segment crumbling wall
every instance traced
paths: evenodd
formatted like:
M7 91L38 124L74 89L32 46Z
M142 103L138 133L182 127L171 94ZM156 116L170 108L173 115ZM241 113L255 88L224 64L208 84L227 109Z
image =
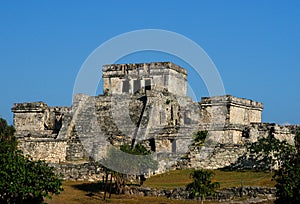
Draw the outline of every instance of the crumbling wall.
M98 182L104 179L105 174L105 170L104 170L102 165L98 163L92 162L85 162L83 163L49 163L49 165L55 168L55 172L59 175L62 175L62 179L64 180L73 181L83 181Z
M14 113L14 126L16 130L16 136L32 135L36 135L34 136L40 135L42 138L44 134L45 135L55 134L57 135L62 125L62 121L65 113L69 111L69 107L49 107L46 103L42 102L34 102L28 103L15 103L11 111Z
M67 141L63 140L50 139L48 140L31 140L31 139L27 137L28 138L19 138L18 143L18 148L22 150L24 154L24 155L28 155L35 160L45 160L46 162L55 163L65 162L66 160L66 154Z
M257 138L266 137L271 134L276 138L280 140L285 140L290 144L294 145L295 130L300 126L298 125L280 125L272 123L252 123L248 130L249 138L248 142L255 142L259 139Z
M35 102L31 103L24 103L14 104L12 110L14 113L14 126L16 130L16 134L20 134L23 131L33 132L37 132L45 130L44 123L45 125L45 118L49 111L47 104L46 104L42 102Z
M33 102L31 103L20 103L14 104L12 110L14 113L14 125L16 129L16 136L18 140L18 147L23 151L25 155L30 155L33 159L38 160L40 159L45 160L48 162L62 162L66 160L66 156L67 140L62 140L56 139L61 126L64 114L70 109L66 107L50 107L43 102Z
M244 129L252 123L261 123L261 116L263 107L262 103L257 102L250 100L239 98L229 95L224 96L203 97L199 105L201 110L200 113L200 121L199 125L201 130L206 130L210 131L210 139L218 143L225 144L243 144L243 133Z
M217 141L217 143L213 143L209 142L210 138L218 136L222 136L222 138L226 138L230 140L235 133L239 136L240 132L239 130L211 131L209 133L208 137L203 146L197 146L191 145L187 154L180 159L176 165L176 168L197 168L212 169L227 168L250 169L254 167L254 166L259 167L259 164L252 159L250 154L247 149L246 145L255 142L260 138L265 137L271 135L280 140L286 140L289 144L294 145L295 131L300 125L294 125L284 126L272 123L253 123L248 126L241 126L240 129L243 127L246 130L241 132L242 136L241 140L242 142L238 144L231 143L227 143L222 140Z
M201 101L199 104L201 108L201 114L200 125L204 127L213 129L221 125L223 126L228 125L250 125L250 123L261 123L261 116L263 108L262 103L257 102L250 100L239 98L229 95L224 96L202 97Z
M232 124L248 125L251 123L259 123L261 122L261 118L263 106L262 103L256 102L252 100L249 100L241 98L237 98L229 95L227 100L230 107L229 112L229 123Z

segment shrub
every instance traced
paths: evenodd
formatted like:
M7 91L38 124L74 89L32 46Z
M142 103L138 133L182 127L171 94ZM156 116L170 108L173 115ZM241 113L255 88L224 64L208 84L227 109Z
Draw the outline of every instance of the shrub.
M275 188L277 189L276 194L277 199L275 203L285 203L289 204L300 203L300 162L299 149L300 131L298 128L295 132L295 146L288 144L285 140L281 141L274 137L272 130L266 138L261 138L256 142L249 146L250 151L255 154L255 160L263 165L260 166L267 166L272 170L273 166L277 163L279 169L275 169L273 178L276 182Z
M0 142L6 141L6 145L7 144L5 148L1 146L0 151L7 151L6 147L12 150L15 150L17 147L17 141L15 137L14 136L15 130L13 126L9 126L5 120L1 118L0 119Z
M193 134L194 144L197 145L203 145L204 142L208 135L208 131L204 130L206 131L198 131Z
M295 148L289 145L289 148L281 149L281 165L279 169L275 171L274 178L276 182L275 186L277 190L276 194L277 198L276 203L282 203L293 204L300 203L300 158L299 149L300 133L300 129L298 128L295 133Z
M157 169L158 162L152 158L151 152L146 149L142 144L138 144L133 148L129 145L125 144L118 149L114 147L110 148L107 155L107 158L101 160L101 164L103 164L107 169L107 173L112 174L115 179L117 193L123 193L125 187L126 181L127 183L130 176L138 176L141 184L146 180L143 174L149 170L153 170ZM135 156L140 155L142 156Z
M62 182L54 172L52 167L50 167L43 161L33 161L29 158L24 156L20 150L16 150L17 144L16 139L13 134L14 130L12 126L8 126L5 120L0 119L0 136L1 134L0 146L0 203L21 203L25 204L30 203L42 203L44 197L51 198L51 194L59 194L62 190Z
M200 197L202 202L206 197L211 195L215 195L215 190L219 188L220 186L219 182L213 182L211 181L212 177L214 174L212 171L208 170L196 170L190 174L194 181L186 186L186 190L190 191L190 196L191 198Z

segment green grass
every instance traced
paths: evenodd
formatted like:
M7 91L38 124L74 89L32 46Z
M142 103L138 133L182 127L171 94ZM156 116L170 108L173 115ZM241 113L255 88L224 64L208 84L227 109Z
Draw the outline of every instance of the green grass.
M104 195L103 192L99 192L99 184L95 183L87 182L68 181L63 183L64 191L60 195L54 196L52 200L46 199L45 201L49 204L96 204L100 203L121 204L136 204L143 203L148 204L146 203L161 204L180 204L178 203L192 204L196 202L192 200L181 201L183 200L171 200L165 197L136 196L132 195L118 195L112 194L111 198L107 198L106 202L102 199ZM214 203L213 201L208 203Z
M192 180L190 177L190 175L193 170L178 170L174 171L171 171L167 173L162 174L153 176L147 179L144 184L143 186L147 186L153 188L165 188L169 189L177 187L181 187L184 186L192 181Z
M52 200L45 200L50 204L77 204L110 203L125 203L123 204L146 203L162 204L171 203L187 203L185 204L196 203L192 200L181 201L179 200L171 200L164 197L147 197L127 195L112 195L112 198L105 201L103 201L103 192L99 192L99 183L83 182L63 182L64 191L58 196L54 196ZM276 183L271 180L273 175L269 172L241 171L228 171L214 170L215 175L212 180L220 182L222 188L245 186L264 186L273 187ZM163 174L154 176L146 180L143 186L148 186L154 188L164 188L171 189L177 187L183 187L192 181L189 174L194 170L176 170ZM207 203L217 203L216 201L214 202L204 202Z
M270 172L266 172L248 171L227 171L215 170L215 175L214 180L220 182L221 186L221 188L225 188L243 186L253 186L270 187L274 187L275 185L275 181L272 181L272 175L274 175Z
M269 172L244 171L229 171L213 170L214 174L213 181L220 182L221 188L225 188L243 186L261 186L274 187L275 183L272 179L272 174ZM177 187L183 187L192 181L190 175L193 170L177 170L173 171L163 174L154 176L146 180L143 186L148 186L154 188L165 188L169 189Z

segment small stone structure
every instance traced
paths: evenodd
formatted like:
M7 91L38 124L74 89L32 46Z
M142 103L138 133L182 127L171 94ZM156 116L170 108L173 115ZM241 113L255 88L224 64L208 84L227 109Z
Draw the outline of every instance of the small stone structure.
M177 65L170 62L156 62L152 63L128 64L118 64L104 65L103 68L104 92L107 93L129 93L133 94L138 91L151 90L151 89L164 88L170 92L175 93L179 96L186 96L186 91L187 71L183 68Z
M261 117L263 108L263 104L255 101L241 98L237 98L229 95L222 96L202 97L200 104L200 127L201 129L210 131L211 136L220 143L240 144L243 143L243 130L249 126L253 123L261 123Z
M103 65L104 95L92 96L80 94L74 95L72 107L50 107L43 102L19 103L14 104L12 110L14 114L14 123L20 149L35 159L42 159L57 165L79 163L88 163L92 160L98 160L105 157L109 147L125 144L133 145L141 143L154 153L159 162L159 169L154 173L160 173L172 168L221 168L234 163L245 150L244 144L255 141L260 137L265 137L272 130L275 137L288 140L292 144L294 136L292 132L295 126L284 126L262 123L261 118L263 104L255 101L236 97L229 95L221 96L203 97L200 102L195 102L190 98L186 96L186 89L187 71L183 68L170 62L157 62L153 63ZM193 133L202 130L208 130L209 134L207 141L215 146L196 148L191 146L193 139Z
M66 154L67 140L57 139L57 136L62 126L63 118L65 113L69 112L70 109L67 107L48 107L48 105L42 102L34 102L32 103L23 103L15 104L12 110L14 113L14 126L16 130L16 135L18 139L19 147L24 153L29 155L35 159L42 159L51 162L56 162L58 163L65 160Z

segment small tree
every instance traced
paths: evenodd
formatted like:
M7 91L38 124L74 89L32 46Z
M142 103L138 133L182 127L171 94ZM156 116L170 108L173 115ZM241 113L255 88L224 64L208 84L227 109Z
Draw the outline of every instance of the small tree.
M293 158L293 159L285 161L281 167L277 170L276 170L274 175L273 178L275 179L276 183L275 188L276 186L277 191L276 192L277 199L275 203L279 203L296 204L300 203L300 165L296 158Z
M299 127L295 132L295 146L288 144L285 140L281 141L275 138L271 130L269 136L265 138L260 138L257 142L253 143L250 147L251 152L255 154L255 157L258 163L261 163L262 166L268 166L272 171L272 168L276 163L279 167L275 169L273 178L276 182L275 188L277 189L276 194L277 198L275 203L285 203L289 204L300 203L300 160L299 151L300 131Z
M62 182L54 172L52 167L50 167L43 161L33 161L29 158L23 156L22 152L16 149L17 145L16 139L13 134L14 130L12 126L8 126L5 120L0 118L0 189L0 203L20 203L25 204L30 203L37 204L42 202L44 197L51 198L51 194L59 194L62 190Z
M293 204L300 203L300 156L299 151L300 133L300 129L298 128L295 133L295 148L291 146L289 149L283 149L281 152L281 165L279 169L275 171L274 178L276 182L275 186L277 190L276 193L277 199L275 203L282 203Z
M253 159L255 160L258 167L259 168L265 168L267 167L272 171L275 166L279 168L283 162L292 158L294 156L292 156L295 152L295 147L291 145L285 140L281 141L274 136L274 130L275 129L271 128L267 137L265 137L259 138L257 142L255 142L248 146L248 149L252 155Z
M212 171L208 170L196 170L190 174L194 181L186 186L186 190L190 191L190 196L191 198L200 197L201 201L202 204L203 202L207 196L215 195L215 190L219 188L220 186L219 182L213 182L211 181L212 177L214 174Z
M124 193L124 188L126 184L128 176L139 176L141 185L145 179L143 173L149 170L153 170L157 169L158 162L151 156L151 152L146 149L145 147L138 143L133 149L130 145L125 144L118 149L114 147L109 149L107 157L101 161L101 164L111 169L106 170L110 174L112 174L115 179L117 193ZM122 170L122 173L118 172ZM137 155L136 157L133 155Z
M9 148L12 150L15 150L17 147L17 141L14 135L15 131L14 127L13 126L9 126L6 121L2 118L0 118L0 142L2 142L6 141L6 148ZM4 151L3 146L3 148L0 148L0 151ZM6 151L7 151L6 149L5 150Z

